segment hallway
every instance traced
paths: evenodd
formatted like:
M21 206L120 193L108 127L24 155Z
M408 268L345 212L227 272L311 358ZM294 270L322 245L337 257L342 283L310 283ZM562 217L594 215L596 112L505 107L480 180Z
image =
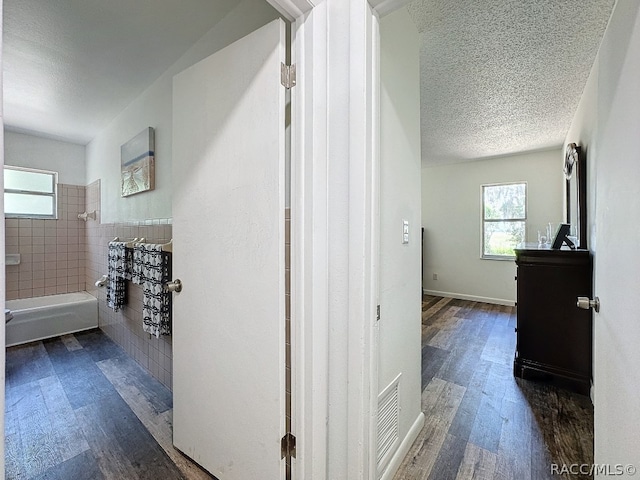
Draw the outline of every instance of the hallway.
M512 480L541 480L559 478L592 478L587 476L561 476L552 474L552 465L591 464L593 460L593 408L589 398L550 386L514 378L512 366L515 348L515 308L440 297L424 296L422 306L422 409L426 417L426 423L397 473L395 480L499 479Z

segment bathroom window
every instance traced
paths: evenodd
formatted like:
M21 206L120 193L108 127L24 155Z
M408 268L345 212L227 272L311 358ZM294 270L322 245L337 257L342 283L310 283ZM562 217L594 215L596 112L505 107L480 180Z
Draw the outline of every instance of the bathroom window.
M513 259L515 255L514 250L519 244L524 242L526 237L526 195L527 185L523 182L513 183L486 185L482 185L482 258L489 259Z
M26 218L53 219L57 218L57 172L10 166L4 166L4 209L6 218Z

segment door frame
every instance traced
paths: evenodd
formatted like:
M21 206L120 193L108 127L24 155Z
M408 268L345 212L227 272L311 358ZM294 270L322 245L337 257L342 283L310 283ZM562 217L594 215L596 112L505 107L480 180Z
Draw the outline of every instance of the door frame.
M377 239L378 167L373 161L377 143L375 131L377 106L373 60L377 33L377 19L366 0L325 0L295 19L292 57L297 66L298 86L292 90L291 280L293 357L293 428L297 438L297 459L293 462L294 478L322 479L337 475L347 478L374 478L375 412L372 407L377 401L377 353L372 342L377 298ZM343 313L346 326L339 334L331 331L337 310ZM351 61L331 48L336 44L345 45ZM332 125L336 118L342 120L340 127L350 135L341 136ZM334 446L338 436L335 431L346 432L339 447ZM333 158L339 155L348 160L337 167ZM329 358L338 356L345 363L333 365ZM341 391L339 381L346 381L346 391ZM340 272L333 266L339 257ZM349 225L345 234L343 221ZM337 282L342 288L332 287Z
M376 306L378 302L379 232L379 152L380 138L379 115L380 53L379 18L407 4L408 0L266 0L292 23L292 63L296 64L298 85L292 90L291 181L291 245L292 429L297 438L297 458L292 460L294 478L323 479L336 472L347 478L376 478L376 434L378 379L378 331L376 323ZM345 314L347 339L331 331L337 304ZM330 442L335 442L335 430L346 433L344 458L333 459ZM342 407L329 406L336 396L336 380L346 368L346 394L338 399L344 402ZM340 135L329 123L337 118L343 120L341 127L349 135ZM332 367L330 360L337 350L345 364ZM343 182L346 174L348 181L337 202L335 185ZM348 159L344 168L334 168L336 154ZM342 221L348 224L346 235L333 235ZM347 258L340 266L347 269L335 273L335 258ZM348 52L347 62L336 53L335 45ZM342 286L339 290L332 286L336 282Z

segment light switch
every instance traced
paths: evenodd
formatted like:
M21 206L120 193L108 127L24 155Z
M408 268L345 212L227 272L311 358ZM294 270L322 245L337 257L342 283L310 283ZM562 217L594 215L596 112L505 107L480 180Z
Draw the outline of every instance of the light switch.
M408 220L403 220L403 238L402 243L404 244L408 244L409 242L409 224Z

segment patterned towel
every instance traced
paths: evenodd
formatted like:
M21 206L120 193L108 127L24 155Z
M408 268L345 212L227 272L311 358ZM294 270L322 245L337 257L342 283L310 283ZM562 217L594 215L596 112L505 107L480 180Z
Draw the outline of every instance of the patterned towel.
M171 257L169 253L162 251L162 245L157 244L135 243L133 251L132 282L143 285L143 330L158 337L162 334L171 335L171 294L165 291L164 286L171 278Z
M135 284L142 285L144 280L143 271L145 263L143 260L144 252L144 246L149 244L139 243L134 243L132 252L131 265L131 276L130 280Z
M117 311L126 304L126 286L125 279L127 270L126 251L126 243L113 241L108 243L108 271L107 294L107 305L115 311Z

